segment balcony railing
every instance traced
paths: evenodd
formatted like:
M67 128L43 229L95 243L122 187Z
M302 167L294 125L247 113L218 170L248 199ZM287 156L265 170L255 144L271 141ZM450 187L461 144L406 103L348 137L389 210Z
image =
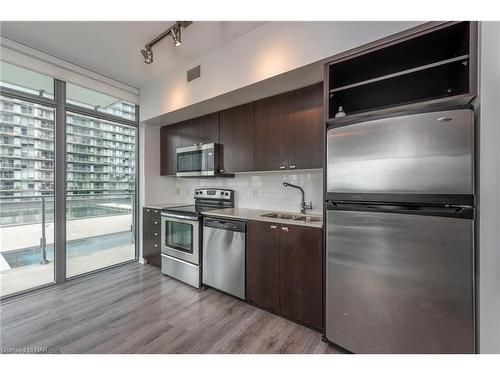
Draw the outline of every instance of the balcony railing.
M54 195L32 195L26 196L0 197L0 228L7 227L30 225L37 224L41 224L40 238L39 242L40 246L40 264L46 264L50 261L47 257L47 238L46 231L47 225L54 221ZM66 202L66 220L77 220L109 216L124 215L135 215L135 193L116 193L114 194L102 194L98 195L90 194L68 195ZM130 230L134 231L133 226Z

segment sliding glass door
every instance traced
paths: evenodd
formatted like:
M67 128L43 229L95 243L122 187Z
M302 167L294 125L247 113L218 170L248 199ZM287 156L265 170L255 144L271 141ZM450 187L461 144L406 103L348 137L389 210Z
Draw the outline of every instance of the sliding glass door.
M54 136L55 108L2 95L0 99L0 252L0 297L5 296L54 282L54 158L55 140Z
M66 151L67 155L66 214L66 276L70 277L127 261L135 258L135 188L136 128L122 124L68 111L66 117Z
M58 80L0 61L0 299L45 285L64 282L70 278L136 259L137 191L136 186L137 128L138 108L133 104L95 91Z

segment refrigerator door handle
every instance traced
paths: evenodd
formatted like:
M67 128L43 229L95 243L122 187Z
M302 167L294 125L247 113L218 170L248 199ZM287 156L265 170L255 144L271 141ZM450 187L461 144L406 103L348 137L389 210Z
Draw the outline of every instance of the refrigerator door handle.
M446 217L451 217L473 219L474 217L474 207L452 206L431 206L387 204L359 203L350 203L344 202L326 201L326 210L360 211L392 213L399 214L407 214L422 215Z
M370 204L365 206L366 208L375 210L379 211L390 212L413 213L411 212L432 213L437 213L435 212L444 213L449 213L456 214L464 211L464 207L452 207L454 206L446 207L437 207L429 206L431 207L421 206L417 206L395 205L376 205Z

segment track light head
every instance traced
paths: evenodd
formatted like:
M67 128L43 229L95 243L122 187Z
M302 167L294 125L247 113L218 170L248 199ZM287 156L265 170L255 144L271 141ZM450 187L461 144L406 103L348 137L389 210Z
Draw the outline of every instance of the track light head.
M144 61L146 64L150 64L154 61L153 58L153 52L151 48L149 47L145 47L147 48L143 49L140 51L144 59Z
M140 52L143 57L146 64L150 64L154 61L152 47L157 43L164 38L169 35L171 36L174 42L174 46L177 47L182 44L181 37L181 29L187 27L192 24L192 21L177 21L177 22L147 44L145 46Z
M177 47L181 45L182 44L181 37L181 26L177 24L171 28L170 33L172 37L174 42L174 46Z

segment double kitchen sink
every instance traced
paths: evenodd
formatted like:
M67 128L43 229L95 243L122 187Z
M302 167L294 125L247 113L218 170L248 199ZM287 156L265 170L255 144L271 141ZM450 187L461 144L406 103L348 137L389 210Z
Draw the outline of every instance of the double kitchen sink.
M261 217L273 218L278 219L291 220L307 222L319 222L323 220L322 217L311 216L305 215L297 215L291 214L277 213L271 212L273 213L269 213L261 215Z

